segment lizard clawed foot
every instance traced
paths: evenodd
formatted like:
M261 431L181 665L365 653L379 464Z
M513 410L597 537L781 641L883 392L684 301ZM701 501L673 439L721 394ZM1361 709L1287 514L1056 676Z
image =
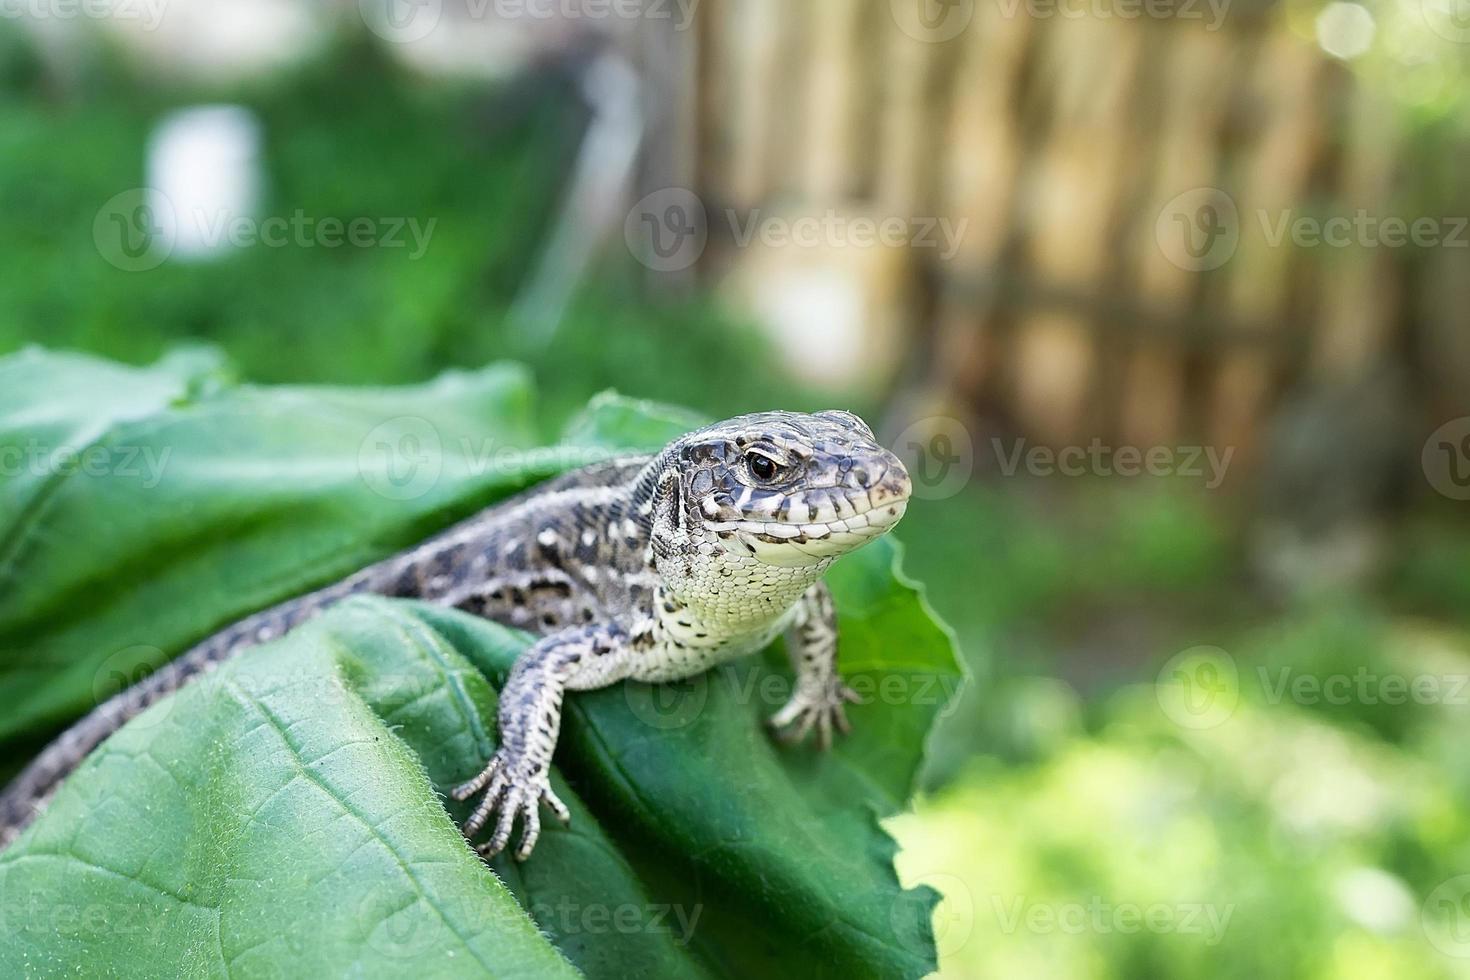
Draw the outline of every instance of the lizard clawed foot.
M519 814L522 819L522 838L514 854L517 860L525 860L534 848L540 833L540 805L545 804L563 825L570 822L570 811L550 787L547 767L530 764L502 748L497 751L482 772L473 779L451 790L450 795L461 801L483 791L484 796L462 828L465 837L471 840L486 826L492 812L499 810L495 829L488 841L476 847L477 852L488 858L502 851L509 842L515 817Z
M845 703L860 703L860 697L839 679L835 678L823 688L796 691L786 705L767 722L778 733L782 741L789 743L800 743L815 726L818 747L824 751L831 746L833 728L845 735L852 730L845 713ZM781 731L794 724L788 731Z

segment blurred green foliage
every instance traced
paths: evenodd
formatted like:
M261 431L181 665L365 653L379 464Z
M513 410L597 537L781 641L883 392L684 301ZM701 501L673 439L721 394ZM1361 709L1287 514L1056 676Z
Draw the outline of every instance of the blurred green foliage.
M1105 731L1094 737L1070 731L1044 763L1020 768L984 763L909 826L900 820L901 869L947 892L940 914L940 950L953 973L963 976L1366 978L1464 975L1426 939L1426 930L1442 929L1438 909L1421 921L1421 903L1443 880L1442 865L1465 855L1448 830L1465 831L1463 812L1428 764L1293 708L1241 706L1227 724L1200 732L1182 731L1162 715L1150 689L1126 689L1109 701Z
M1037 757L1016 765L991 756L970 762L963 776L896 825L906 881L930 883L948 896L937 917L942 960L956 976L1215 977L1367 978L1465 976L1468 968L1459 877L1470 864L1470 790L1458 747L1470 715L1465 684L1470 672L1463 636L1400 624L1344 604L1303 613L1243 634L1230 655L1240 675L1229 712L1196 725L1183 723L1152 678L1117 688L1100 700L1092 725L1076 690L1052 678L1011 678L1004 686ZM1417 678L1439 693L1421 702L1411 691ZM1404 678L1410 693L1400 702L1389 678Z
M952 617L980 680L945 720L931 747L930 796L895 825L906 883L928 883L947 895L935 923L946 975L969 977L1462 977L1470 974L1462 875L1470 871L1470 781L1461 746L1470 714L1470 642L1446 606L1464 572L1440 550L1405 550L1383 595L1329 595L1280 609L1244 590L1233 549L1214 518L1185 498L1092 489L1079 507L1038 506L1029 494L989 490L967 503L912 509L905 529L914 573L927 580L936 605ZM1222 686L1225 710L1198 720L1169 710L1176 655L1205 644L1234 671ZM970 553L972 577L942 565ZM1090 509L1112 513L1101 525L1076 516ZM1128 611L1147 608L1140 623Z
M897 826L909 875L947 894L938 925L945 973L962 977L1470 977L1470 949L1444 944L1470 917L1436 890L1470 868L1470 771L1462 764L1466 709L1447 692L1469 670L1470 576L1465 532L1436 519L1410 525L1382 595L1335 597L1284 609L1252 593L1237 540L1210 501L1160 488L1007 480L976 484L949 500L916 500L901 530L911 571L958 634L974 679L931 741L927 799ZM508 357L530 364L541 392L540 424L548 434L593 392L610 387L720 415L762 407L811 408L825 401L794 385L752 332L706 297L653 301L631 261L608 261L582 289L550 347L534 348L507 321L507 311L538 259L584 121L564 83L506 90L409 78L360 37L341 40L320 61L239 91L189 91L141 80L104 50L63 80L0 24L0 255L0 353L34 341L146 364L183 340L217 343L250 381L400 383ZM92 221L105 200L142 183L145 140L161 113L181 105L225 100L250 106L265 127L268 213L436 219L430 252L417 262L400 251L245 248L221 261L126 273L103 262L92 240ZM1192 730L1165 716L1154 678L1175 653L1206 643L1222 648L1237 667L1238 707L1216 727ZM1276 695L1282 684L1359 673L1440 679L1442 696L1430 703ZM1130 918L1163 907L1152 928Z
M246 378L266 382L388 383L425 380L448 366L476 366L509 356L532 364L544 392L548 435L595 391L611 386L709 411L792 400L786 378L766 357L756 335L706 301L650 302L624 262L600 270L579 294L549 348L529 345L505 319L513 300L539 260L585 120L566 78L549 70L541 85L498 89L486 85L433 83L409 76L363 38L342 38L324 57L287 74L226 91L155 84L132 74L101 48L73 79L49 79L32 50L0 23L0 79L11 82L10 97L0 100L0 249L9 267L0 281L0 352L32 342L91 351L131 363L150 363L179 340L204 340L221 346ZM265 216L398 219L434 222L427 252L415 260L408 249L249 246L210 262L171 262L143 272L121 270L104 261L93 239L93 219L110 197L143 185L146 145L152 127L170 108L225 100L253 110L264 129Z

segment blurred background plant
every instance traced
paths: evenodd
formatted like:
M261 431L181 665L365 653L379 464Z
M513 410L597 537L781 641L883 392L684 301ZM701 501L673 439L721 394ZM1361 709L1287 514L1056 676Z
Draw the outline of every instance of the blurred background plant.
M508 357L533 366L548 435L592 393L608 387L721 415L767 407L849 406L876 420L919 476L919 498L902 529L910 569L957 632L974 679L937 731L917 812L894 821L904 876L945 893L937 920L944 973L955 976L1470 976L1470 778L1459 750L1469 701L1470 271L1466 12L1462 0L1384 3L851 2L293 2L289 0L30 0L0 7L0 353L33 343L147 363L180 344L216 344L249 382L394 384Z

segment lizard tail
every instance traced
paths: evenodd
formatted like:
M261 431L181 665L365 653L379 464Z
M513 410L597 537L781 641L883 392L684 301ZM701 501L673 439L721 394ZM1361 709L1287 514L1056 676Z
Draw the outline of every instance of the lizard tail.
M259 612L211 636L136 685L113 696L51 743L0 794L0 850L12 842L48 803L63 780L74 771L94 748L150 705L254 645L273 640L345 598L362 592L442 601L444 589L433 585L435 579L448 577L456 581L475 570L470 558L484 551L484 538L476 534L491 525L492 511L479 512L415 548L383 560L342 581ZM493 505L492 512L501 513L537 495L578 488L612 486L632 478L648 464L650 456L620 456L564 474Z
M391 584L376 566L334 585L272 607L240 621L202 641L143 680L111 697L56 738L0 793L0 850L8 846L44 809L64 779L104 740L164 696L176 691L250 647L275 638L352 594L385 590Z

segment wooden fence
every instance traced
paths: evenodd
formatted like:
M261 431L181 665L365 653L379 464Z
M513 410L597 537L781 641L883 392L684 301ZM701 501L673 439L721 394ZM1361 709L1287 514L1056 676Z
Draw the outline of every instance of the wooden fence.
M1064 445L1097 436L1130 444L1166 444L1190 436L1249 452L1281 391L1296 381L1346 382L1383 363L1401 363L1418 377L1426 414L1470 411L1470 251L1448 242L1427 249L1374 244L1386 231L1348 231L1349 245L1293 243L1294 222L1363 213L1373 220L1430 217L1446 239L1464 210L1463 186L1426 199L1415 179L1395 105L1269 11L1184 3L1170 15L1124 19L1093 0L1094 16L1075 17L1027 0L893 0L703 0L692 31L641 34L641 55L661 100L642 188L692 187L713 215L808 214L818 211L965 222L953 256L920 247L803 261L846 263L868 302L898 309L869 341L913 354L887 381L915 384L962 411L987 405L1036 439ZM750 248L718 248L713 240L698 274L739 283L743 265L768 271L792 263L789 253L772 263ZM945 15L965 18L959 31L932 25ZM902 331L904 343L883 345L882 330ZM905 23L905 3L931 19ZM757 302L765 281L756 276L746 298Z

